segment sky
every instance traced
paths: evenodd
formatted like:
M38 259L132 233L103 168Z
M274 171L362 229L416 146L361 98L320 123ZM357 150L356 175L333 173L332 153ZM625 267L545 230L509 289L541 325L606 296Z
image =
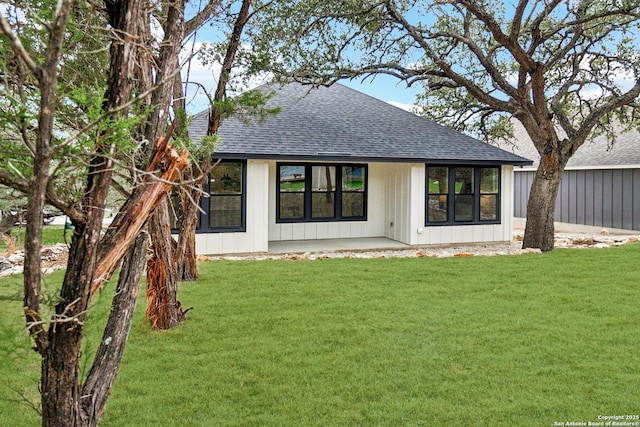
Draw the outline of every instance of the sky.
M379 75L372 78L353 80L344 80L339 83L368 95L404 109L410 109L415 103L417 95L423 90L419 85L408 89L405 84L396 78L385 75ZM188 75L191 82L196 82L206 87L207 91L213 94L219 73L219 67L204 66L197 57L192 59ZM191 84L187 86L187 109L189 114L194 114L208 108L208 100L201 90L197 89L197 85ZM247 90L267 82L268 78L253 80ZM187 75L187 67L186 64L183 68L183 76ZM187 51L184 56L189 56Z
M417 95L422 91L422 87L418 85L408 89L405 84L396 78L388 75L378 75L372 78L353 80L344 80L340 83L373 97L410 111L415 103ZM212 71L211 67L204 66L196 57L191 60L191 70L189 80L205 85L210 93L214 93L219 68ZM196 44L195 49L199 48L204 43L219 43L226 40L227 34L222 34L214 29L215 25L211 26L205 25L195 33ZM193 96L195 85L190 85L188 89L192 96L187 95L187 111L192 114L208 108L208 99L202 94ZM254 81L250 89L266 82L268 79ZM189 52L184 51L184 58L188 57ZM191 46L187 44L186 49L190 50Z

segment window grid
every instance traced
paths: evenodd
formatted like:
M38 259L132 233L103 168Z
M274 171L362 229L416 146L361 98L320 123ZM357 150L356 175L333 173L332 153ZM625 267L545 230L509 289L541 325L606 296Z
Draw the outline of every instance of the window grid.
M462 165L458 166L442 166L426 165L426 204L425 221L426 225L459 225L500 223L500 166L475 167Z
M206 190L210 196L204 200L203 206L204 212L201 219L201 226L198 231L223 232L241 232L246 230L246 162L229 160L224 160L215 165L211 171Z
M367 180L367 165L292 163L277 163L277 186L276 217L278 223L313 222L352 221L361 221L366 220ZM294 188L290 182L297 179L299 182L296 188L299 199L295 201L295 207L290 198L290 194ZM296 214L291 214L295 210Z

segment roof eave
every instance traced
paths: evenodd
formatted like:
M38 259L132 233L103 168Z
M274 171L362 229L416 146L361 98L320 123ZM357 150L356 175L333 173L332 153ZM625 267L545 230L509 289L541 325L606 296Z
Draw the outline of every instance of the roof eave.
M275 155L271 154L228 153L219 153L213 153L213 158L218 159L259 160L287 161L324 162L357 163L368 163L372 162L383 163L419 163L445 165L498 165L528 166L533 164L533 161L526 159L519 160L475 159L471 160L467 159L441 159L410 157L398 157L392 158L386 157L364 156L341 154L294 155L288 154Z

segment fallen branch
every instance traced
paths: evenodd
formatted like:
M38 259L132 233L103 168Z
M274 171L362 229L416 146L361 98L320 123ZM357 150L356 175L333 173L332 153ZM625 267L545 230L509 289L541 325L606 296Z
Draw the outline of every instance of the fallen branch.
M159 139L152 156L142 183L136 189L115 217L101 241L101 246L98 256L98 264L94 276L91 293L92 297L111 276L125 254L141 231L150 215L170 190L172 186L180 177L183 170L189 166L188 152L184 151L180 156L170 143L170 138L175 126L175 121L167 133L167 134Z

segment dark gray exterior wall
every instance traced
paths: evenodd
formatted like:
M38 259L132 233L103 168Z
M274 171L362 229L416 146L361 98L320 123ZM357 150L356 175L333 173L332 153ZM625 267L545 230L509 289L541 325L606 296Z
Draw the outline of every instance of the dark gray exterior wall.
M555 220L561 222L633 230L640 230L640 168L634 169L602 169L568 170L564 172L559 195L556 204ZM515 190L514 213L515 217L526 217L526 210L529 192L536 171L521 171L515 170Z

